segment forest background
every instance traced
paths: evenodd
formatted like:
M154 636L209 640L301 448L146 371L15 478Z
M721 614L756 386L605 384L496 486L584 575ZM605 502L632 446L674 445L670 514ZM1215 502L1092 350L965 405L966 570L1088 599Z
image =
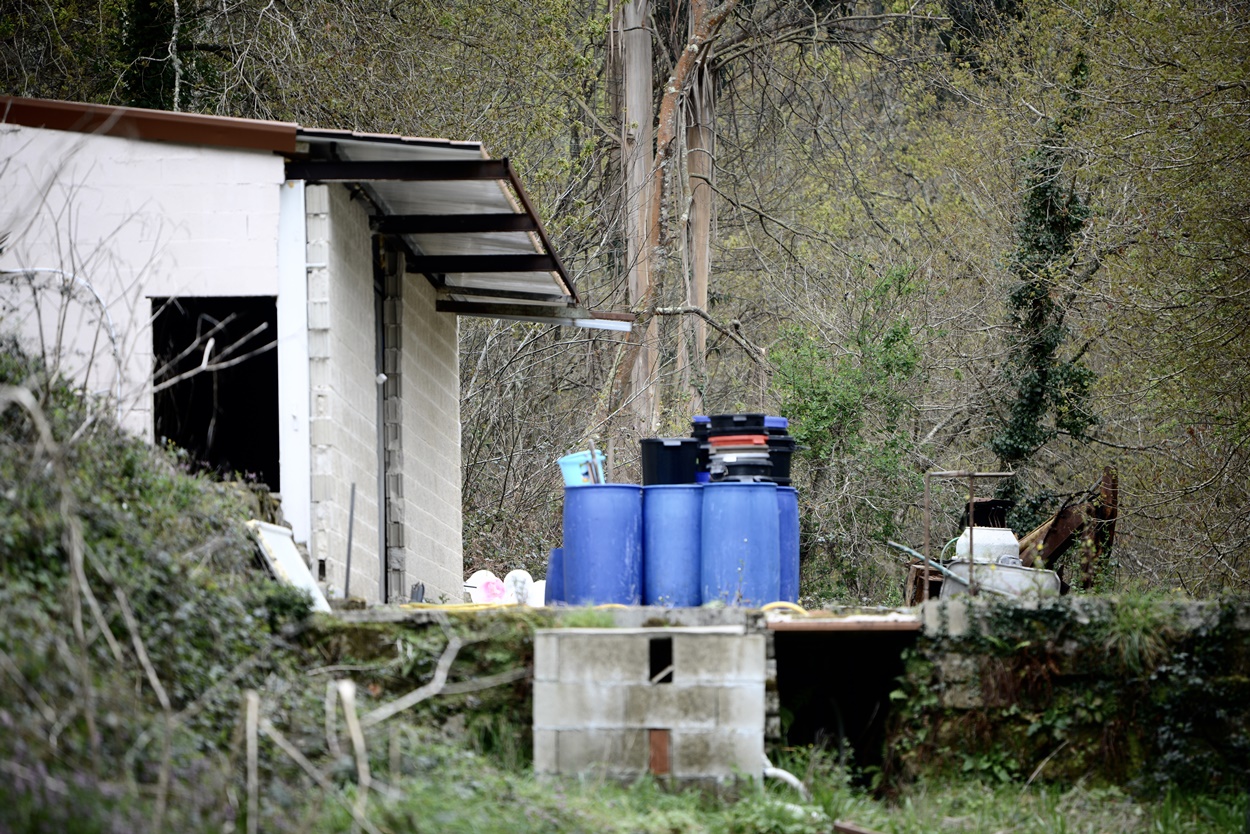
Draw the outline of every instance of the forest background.
M884 542L923 540L922 474L929 469L1013 469L1001 495L1017 501L1009 521L1021 532L1094 485L1108 466L1119 475L1120 516L1114 553L1098 580L1100 589L1179 589L1197 597L1250 589L1250 159L1250 8L1240 2L1125 0L948 0L941 2L710 0L445 0L4 0L0 17L0 87L22 95L296 121L303 125L479 140L517 165L580 292L594 308L636 312L632 335L463 318L461 350L466 568L540 568L559 539L561 494L555 458L592 440L615 451L617 480L638 478L638 437L687 434L691 414L757 410L791 417L801 504L804 597L859 603L897 603L905 570ZM935 540L955 535L961 485L941 483L935 496Z

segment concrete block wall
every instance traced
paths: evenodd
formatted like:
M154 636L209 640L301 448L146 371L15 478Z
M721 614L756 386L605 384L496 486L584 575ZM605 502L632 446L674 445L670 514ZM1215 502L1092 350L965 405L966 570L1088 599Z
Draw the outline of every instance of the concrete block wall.
M403 460L403 510L407 583L424 582L428 601L461 601L463 594L463 543L461 496L461 439L460 435L458 321L456 315L435 312L435 290L423 276L406 275L402 293L402 350L400 358Z
M0 270L43 268L62 270L81 279L66 330L67 375L77 378L90 365L90 389L116 392L116 365L110 352L92 344L109 344L100 326L102 315L84 286L89 283L106 307L120 341L122 424L138 435L152 439L150 297L277 295L277 236L280 188L284 180L283 159L269 152L203 147L0 124L0 228L13 233L0 254ZM38 328L26 304L23 312L16 311L5 281L0 281L0 326L33 344Z
M371 233L365 206L351 199L347 188L336 185L306 186L308 299L312 464L311 494L312 510L310 551L314 563L325 561L326 581L342 592L346 584L346 551L352 482L356 486L349 593L373 601L379 600L380 540L376 326Z
M728 627L539 630L535 635L534 710L534 769L539 773L572 775L591 772L616 778L634 778L650 771L683 782L725 781L761 773L764 749L766 652L765 635ZM657 669L653 641L670 641L670 646L671 670Z

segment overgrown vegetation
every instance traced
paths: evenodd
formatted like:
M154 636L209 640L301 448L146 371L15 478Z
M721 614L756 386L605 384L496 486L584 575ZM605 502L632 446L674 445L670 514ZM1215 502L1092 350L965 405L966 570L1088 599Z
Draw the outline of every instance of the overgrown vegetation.
M1059 784L1121 785L1142 796L1161 797L1174 790L1222 795L1245 794L1250 766L1250 659L1246 600L1233 598L1199 605L1165 597L1059 599L1033 608L1003 603L967 606L953 601L947 611L952 620L966 620L966 625L924 639L908 660L904 686L894 694L897 709L892 768L896 774L964 774L994 782L1047 781Z
M884 801L854 786L849 775L821 750L776 750L776 762L799 775L814 795L806 802L782 784L746 788L737 798L668 790L647 779L629 787L594 780L538 781L529 772L532 630L554 623L550 613L522 610L487 615L414 612L410 621L384 623L308 618L307 599L259 573L241 521L256 511L251 490L186 473L176 460L120 433L75 390L47 378L10 343L0 355L0 532L0 772L0 829L62 832L247 830L338 832L357 825L368 830L662 832L817 834L840 818L892 833L945 830L1238 832L1247 800L1221 794L1224 772L1245 760L1245 644L1227 640L1230 606L1197 625L1175 622L1154 603L1132 601L1093 618L1081 662L1105 664L1116 678L1065 719L1057 712L1034 715L1041 730L1017 732L1023 712L996 714L1008 738L1075 739L1090 720L1119 727L1128 694L1138 699L1133 714L1157 730L1146 771L1131 785L1156 790L1158 798L1141 800L1113 786L1066 786L1043 779L1021 786L1025 766L993 748L963 747L955 781L920 778ZM1021 692L1023 705L1049 674L1059 692L1063 673L1047 671L1053 646L1031 632L1028 646L1015 646L1015 635L968 643ZM938 737L919 732L936 704L918 694L899 747L909 768L935 749ZM1038 620L1064 641L1079 631L1080 617L1044 609L1039 620L1021 615L1017 628ZM377 714L425 685L439 691L440 668L445 689L386 718ZM571 614L564 625L606 626L605 612L588 609ZM911 680L922 685L933 663L917 655ZM1212 748L1194 727L1213 727L1222 743Z

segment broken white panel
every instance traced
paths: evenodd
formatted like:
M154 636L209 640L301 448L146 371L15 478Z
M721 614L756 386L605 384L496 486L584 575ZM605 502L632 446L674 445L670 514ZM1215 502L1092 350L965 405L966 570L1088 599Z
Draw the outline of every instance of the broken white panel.
M309 592L312 598L312 610L328 613L332 612L330 606L296 548L291 529L257 520L250 520L245 522L259 543L267 564L274 576L279 580Z

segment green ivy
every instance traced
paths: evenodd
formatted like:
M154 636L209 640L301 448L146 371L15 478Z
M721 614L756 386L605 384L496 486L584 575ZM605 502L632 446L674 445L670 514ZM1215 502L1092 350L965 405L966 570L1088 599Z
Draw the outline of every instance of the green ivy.
M1012 396L1008 410L989 445L1005 469L1027 468L1034 455L1062 432L1081 440L1097 420L1088 407L1088 397L1096 375L1077 357L1065 358L1061 355L1069 333L1066 321L1069 285L1075 276L1077 240L1091 213L1071 175L1066 172L1065 122L1080 117L1075 102L1063 119L1051 122L1044 136L1025 162L1024 196L1015 230L1016 247L1008 263L1016 281L1007 298L1009 332L1007 361L1002 369L1002 379ZM1054 499L1043 492L1031 492L1024 479L1004 480L998 496L1018 501L1007 523L1018 529L1031 529L1048 515ZM1071 74L1074 89L1079 90L1088 72L1084 57L1079 55Z

